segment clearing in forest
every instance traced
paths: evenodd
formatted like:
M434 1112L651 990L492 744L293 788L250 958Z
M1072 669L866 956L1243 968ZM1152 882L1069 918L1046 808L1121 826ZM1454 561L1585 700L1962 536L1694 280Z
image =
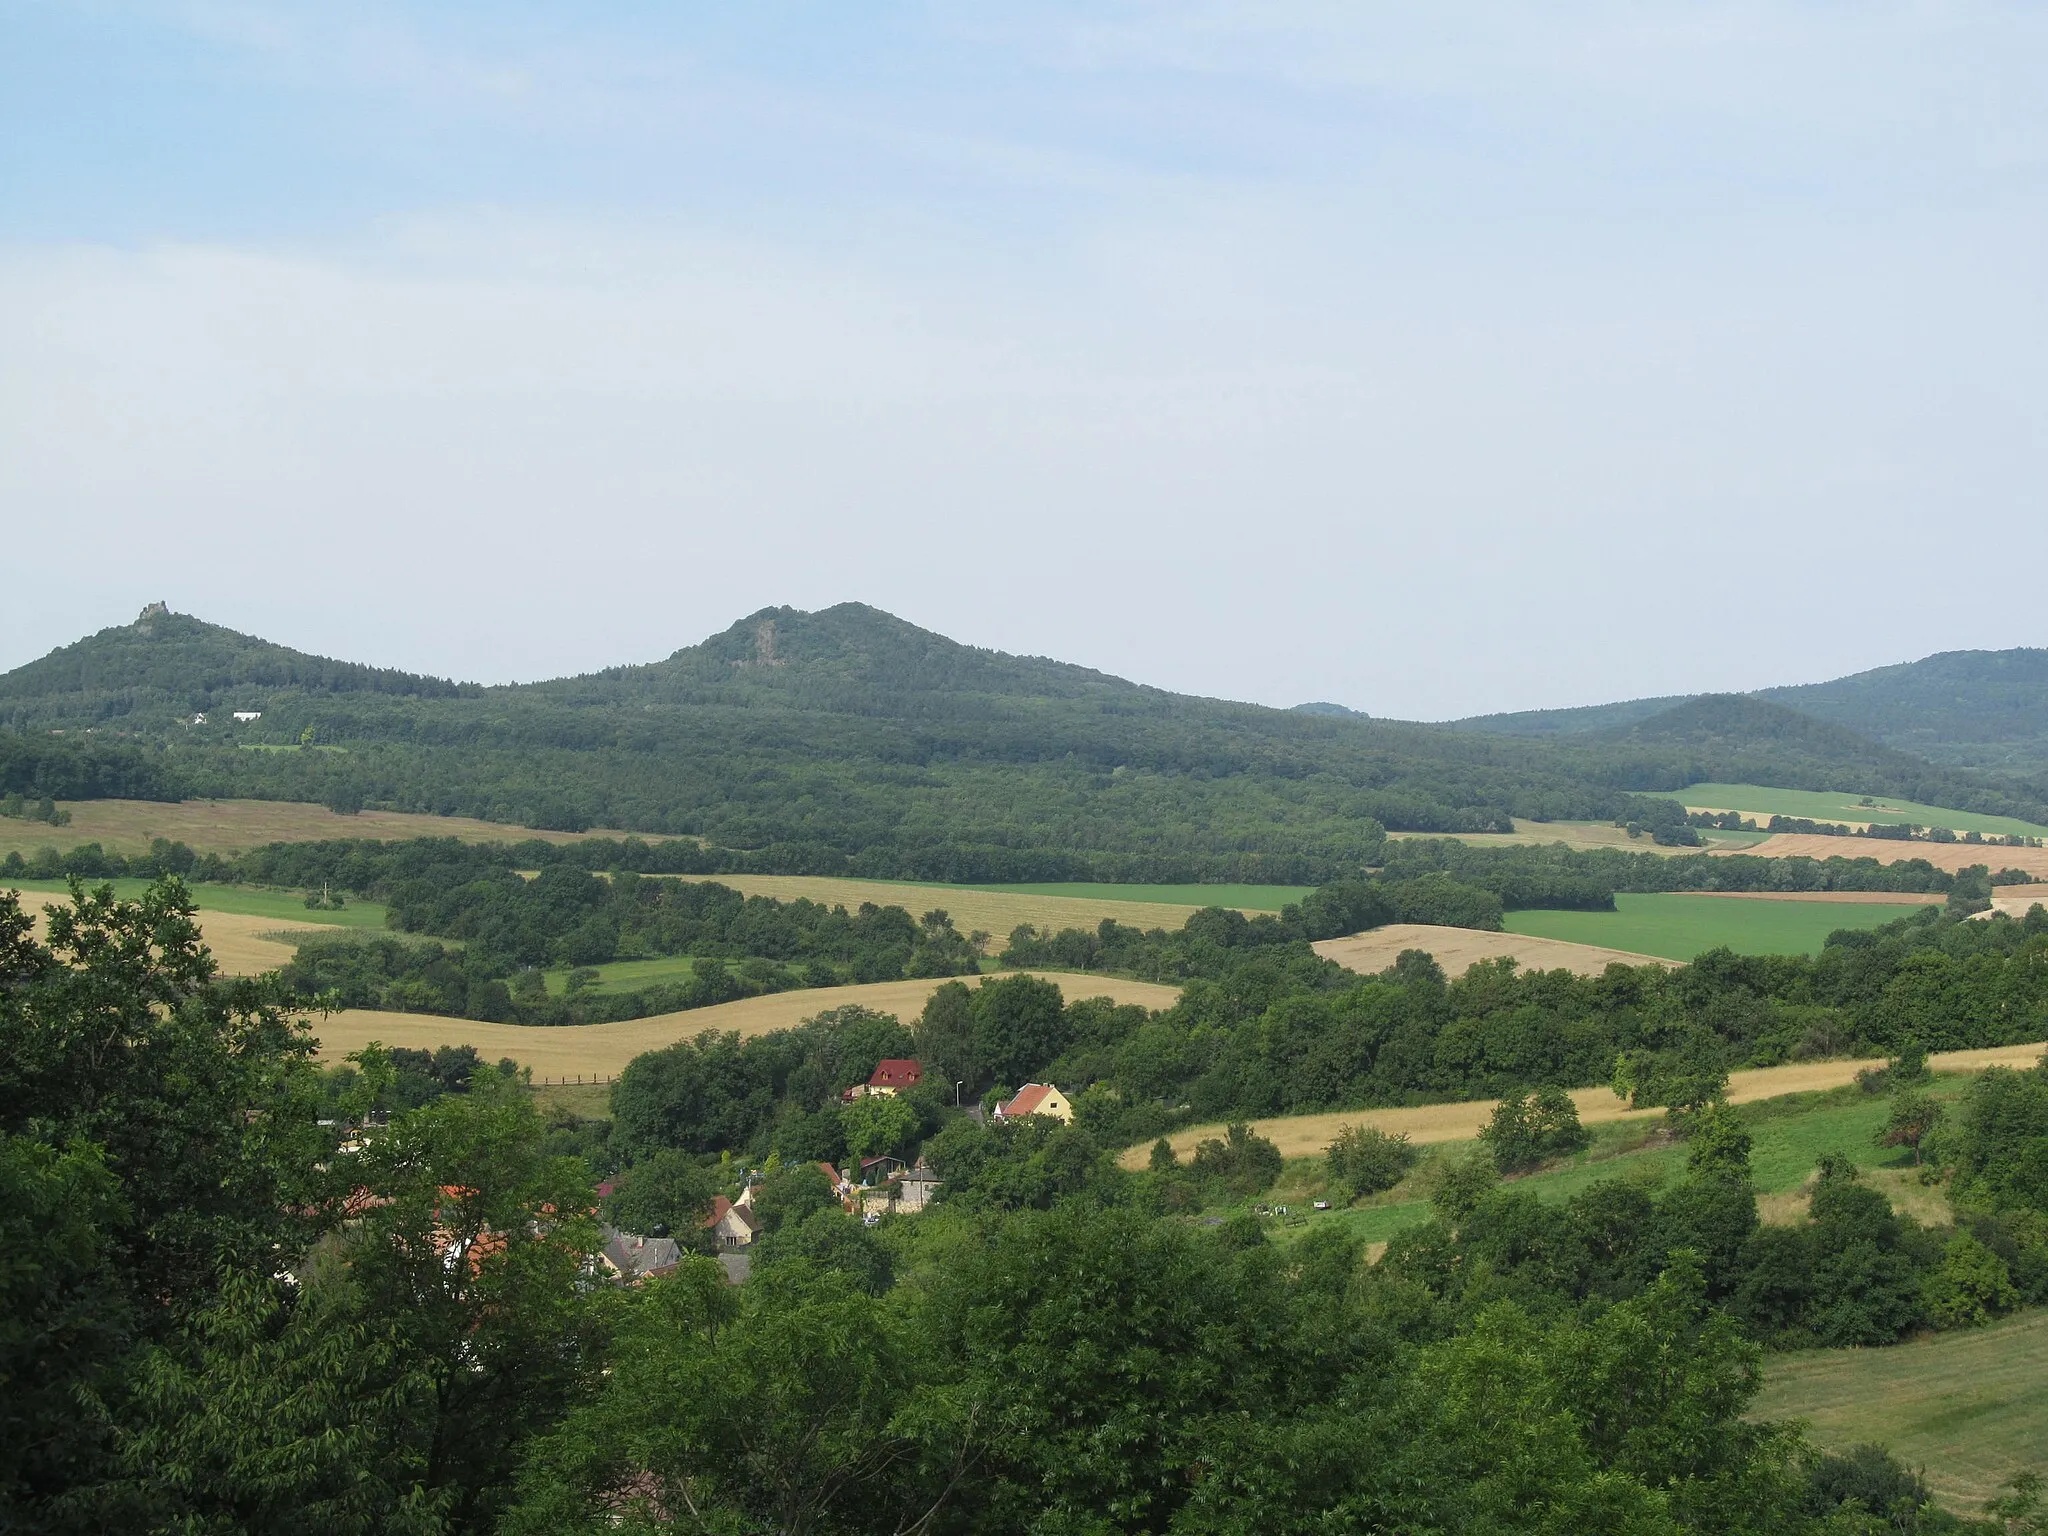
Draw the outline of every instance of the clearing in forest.
M824 1010L855 1004L893 1014L907 1023L915 1019L933 990L954 978L976 985L972 977L913 980L783 992L708 1007L613 1023L550 1027L481 1022L436 1015L350 1009L312 1020L323 1060L336 1060L376 1039L386 1046L431 1049L446 1045L473 1044L487 1061L510 1057L542 1078L614 1076L634 1057L710 1031L756 1036L791 1027ZM1156 1009L1171 1007L1180 995L1176 987L1107 977L1051 972L1005 974L1036 974L1059 985L1068 999L1103 997Z
M1873 928L1903 917L1902 907L1889 903L1827 901L1774 902L1738 901L1711 894L1616 894L1614 912L1528 910L1506 913L1505 922L1513 932L1687 961L1708 950L1724 946L1744 954L1817 954L1830 933L1843 928Z
M1431 954L1448 975L1458 975L1479 961L1511 957L1527 970L1568 970L1580 975L1599 975L1610 964L1640 965L1669 963L1660 956L1543 937L1423 924L1390 924L1355 935L1316 942L1312 947L1322 957L1366 976L1391 967L1402 951L1420 950Z

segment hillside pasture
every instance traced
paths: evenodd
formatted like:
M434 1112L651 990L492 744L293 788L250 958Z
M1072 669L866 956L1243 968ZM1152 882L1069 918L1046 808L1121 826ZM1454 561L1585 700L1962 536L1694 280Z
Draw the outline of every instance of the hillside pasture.
M1940 1501L1957 1513L1975 1514L2015 1473L2048 1464L2048 1310L2035 1309L1978 1329L1947 1332L1884 1348L1818 1350L1766 1357L1764 1388L1751 1409L1757 1419L1804 1421L1816 1443L1836 1451L1870 1441L1885 1445L1907 1464L1921 1468Z
M1567 970L1586 977L1600 974L1611 964L1670 964L1667 959L1654 955L1528 935L1419 924L1392 924L1351 936L1316 942L1312 947L1322 957L1366 976L1389 968L1404 950L1420 950L1431 954L1448 975L1458 975L1477 962L1511 957L1525 970Z
M312 1020L322 1059L336 1060L374 1040L387 1046L432 1049L447 1045L472 1044L490 1061L510 1057L542 1078L614 1077L634 1056L712 1031L751 1037L790 1027L825 1010L856 1004L912 1021L944 979L921 979L779 993L708 1007L613 1023L546 1028L481 1022L436 1015L349 1009ZM1180 995L1176 987L1113 978L1044 972L1036 974L1059 985L1069 999L1105 997L1154 1009L1170 1008Z
M190 800L174 803L114 799L60 802L72 817L68 825L57 827L31 820L0 818L0 856L15 850L27 857L43 847L55 847L61 852L90 842L123 855L146 853L155 837L183 843L200 853L237 854L272 843L356 838L395 841L421 837L455 837L467 842L513 842L535 839L560 844L601 837L644 836L647 841L663 841L659 836L605 831L578 833L544 831L462 817L369 810L342 816L322 805L266 800Z
M1625 894L1616 895L1614 912L1531 910L1506 913L1505 924L1514 933L1688 961L1707 950L1724 946L1744 954L1817 954L1829 934L1839 929L1878 927L1903 915L1899 904L1833 901L1766 902L1730 900L1713 894Z
M1415 1145L1471 1140L1487 1122L1498 1100L1332 1112L1255 1120L1253 1129L1273 1140L1285 1157L1320 1155L1345 1125L1373 1126L1391 1134L1406 1134ZM1734 1071L1729 1077L1728 1102L1739 1104L1842 1087L1854 1083L1857 1072L1875 1064L1868 1060L1836 1059ZM1936 1053L1928 1061L1935 1072L1974 1073L1991 1066L2032 1067L2043 1057L2043 1043ZM1662 1109L1633 1110L1606 1086L1571 1091L1583 1124L1593 1125L1663 1116ZM1201 1140L1223 1136L1226 1127L1220 1123L1189 1127L1167 1138L1178 1155L1189 1157ZM1142 1167L1150 1149L1141 1145L1122 1154L1124 1166Z
M2048 837L2048 826L2013 818L1946 808L1888 796L1870 796L1871 806L1860 803L1865 797L1857 793L1805 791L1744 784L1694 783L1674 795L1691 810L1722 812L1733 811L1756 818L1760 825L1774 814L1861 827L1871 825L1914 825L1991 834Z
M1251 914L1280 911L1284 906L1302 901L1315 887L1303 886L1239 884L1128 884L1080 882L1056 882L1037 884L995 884L973 887L978 890L1001 893L1192 910L1213 906L1231 908ZM1163 926L1159 924L1137 924L1127 917L1119 919L1135 926Z

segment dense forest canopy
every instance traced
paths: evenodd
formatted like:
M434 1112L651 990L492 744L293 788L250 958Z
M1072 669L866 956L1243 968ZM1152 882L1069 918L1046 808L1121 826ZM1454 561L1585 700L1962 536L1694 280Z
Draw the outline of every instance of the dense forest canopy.
M1320 881L1355 873L1379 854L1382 829L1463 833L1508 829L1514 820L1645 819L1642 800L1703 780L1847 789L2048 820L2048 785L1937 767L1776 705L1753 700L1696 700L1617 730L1546 740L1177 696L1072 665L967 647L856 603L817 612L770 608L660 662L530 685L479 688L315 658L156 609L0 679L0 791L62 798L248 796L468 815L562 830L601 826L690 837L762 857L768 867L943 880L1123 879ZM234 724L230 709L261 711L260 720Z
M1948 766L1984 768L2038 777L2048 770L2048 649L2018 648L2008 650L1943 652L1917 661L1873 669L1826 682L1763 688L1748 697L1782 706L1891 748ZM1588 706L1479 716L1456 722L1460 728L1495 734L1560 737L1618 732L1698 700L1667 696Z

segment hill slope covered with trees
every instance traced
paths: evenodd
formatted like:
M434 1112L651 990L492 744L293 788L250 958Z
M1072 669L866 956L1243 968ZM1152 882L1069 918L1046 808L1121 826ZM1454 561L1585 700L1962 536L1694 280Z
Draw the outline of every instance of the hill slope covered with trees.
M2048 786L1938 767L1761 701L1695 700L1614 730L1546 740L1175 695L1074 665L970 647L852 602L817 612L769 608L661 661L527 685L479 687L310 656L153 607L140 617L0 677L0 791L68 798L242 796L456 814L572 831L594 826L698 837L713 847L748 851L755 867L928 879L1251 879L1310 883L1355 872L1379 857L1384 829L1461 833L1507 830L1514 819L1663 821L1639 800L1709 778L1892 794L1993 813L2048 820ZM234 724L227 709L261 710L255 722Z

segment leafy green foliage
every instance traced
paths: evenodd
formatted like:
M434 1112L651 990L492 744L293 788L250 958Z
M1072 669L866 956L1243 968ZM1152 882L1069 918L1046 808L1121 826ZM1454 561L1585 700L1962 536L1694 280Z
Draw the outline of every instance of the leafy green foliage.
M1408 1173L1419 1157L1419 1150L1411 1146L1405 1134L1390 1134L1376 1127L1351 1125L1342 1128L1324 1154L1331 1174L1357 1195L1377 1193L1393 1187Z
M1526 1172L1553 1158L1571 1155L1590 1145L1591 1138L1580 1123L1576 1104L1565 1090L1548 1085L1528 1094L1513 1094L1499 1101L1480 1137L1489 1150L1496 1167L1503 1173Z

